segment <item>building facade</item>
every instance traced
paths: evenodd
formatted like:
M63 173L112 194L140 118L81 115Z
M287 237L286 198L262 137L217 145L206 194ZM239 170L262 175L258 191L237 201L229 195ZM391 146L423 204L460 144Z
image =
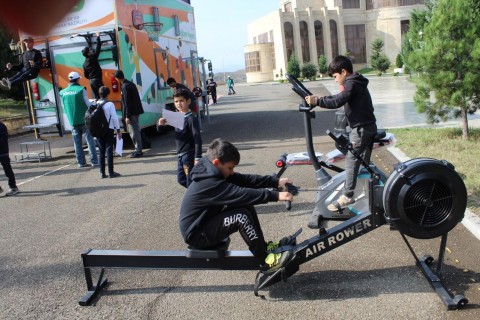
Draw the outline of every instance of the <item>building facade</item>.
M371 53L371 43L378 38L384 41L383 51L393 63L401 50L403 34L408 31L410 13L415 9L425 9L424 0L280 0L279 9L253 22L248 25L248 44L244 47L247 82L261 82L282 79L291 55L295 54L301 65L307 62L311 62L317 65L319 56L324 55L327 59L327 65L337 54L348 55L352 60L356 69L369 66L369 57Z

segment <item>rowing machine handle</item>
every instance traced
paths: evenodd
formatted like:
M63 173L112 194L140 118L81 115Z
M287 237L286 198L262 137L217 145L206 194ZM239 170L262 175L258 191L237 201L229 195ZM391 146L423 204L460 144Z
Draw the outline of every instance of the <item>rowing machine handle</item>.
M296 195L298 194L298 190L300 189L292 184L288 183L286 184L287 190L288 192L295 196ZM292 204L292 202L287 200L286 202L285 200L285 206L287 211L291 210Z

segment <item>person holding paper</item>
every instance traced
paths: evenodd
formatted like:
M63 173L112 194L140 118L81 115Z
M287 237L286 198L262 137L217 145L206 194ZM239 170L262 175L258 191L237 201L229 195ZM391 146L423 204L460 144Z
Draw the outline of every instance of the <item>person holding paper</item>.
M190 173L193 168L201 158L202 154L202 141L201 134L198 122L189 107L191 102L190 93L188 90L177 90L174 95L174 104L179 113L183 114L184 120L183 129L175 128L175 134L176 150L178 158L177 171L177 179L178 183L186 188L190 185L191 181ZM158 120L158 126L163 126L169 124L166 118L163 117Z
M109 129L107 134L103 137L97 139L100 151L99 165L101 178L113 178L118 177L121 175L114 171L114 162L113 155L115 138L114 133L115 129L117 133L117 139L122 140L122 134L120 130L120 123L116 113L115 107L112 102L105 102L111 90L105 86L101 86L98 93L100 98L97 103L102 106L105 116L109 124ZM107 158L108 175L105 174L105 155Z

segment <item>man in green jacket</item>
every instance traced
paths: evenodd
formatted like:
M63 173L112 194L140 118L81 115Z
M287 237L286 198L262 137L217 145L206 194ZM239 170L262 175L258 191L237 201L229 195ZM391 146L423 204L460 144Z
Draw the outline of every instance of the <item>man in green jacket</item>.
M84 118L87 110L91 104L87 96L86 90L78 83L80 76L78 72L71 72L68 76L70 83L68 87L60 91L65 113L72 127L72 135L74 143L75 152L77 163L80 168L90 167L91 165L87 164L82 145L82 137L84 134L88 145L90 155L90 159L93 166L98 166L98 159L96 151L94 139L86 127Z

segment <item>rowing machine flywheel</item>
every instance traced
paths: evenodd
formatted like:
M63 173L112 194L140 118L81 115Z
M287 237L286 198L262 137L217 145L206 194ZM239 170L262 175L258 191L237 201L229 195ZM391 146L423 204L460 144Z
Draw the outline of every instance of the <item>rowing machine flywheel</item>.
M401 232L414 238L423 239L432 239L444 235L452 229L463 219L467 201L467 194L465 185L462 179L454 169L453 165L446 161L427 158L417 158L395 165L395 171L390 175L385 184L383 194L383 202L386 218Z

